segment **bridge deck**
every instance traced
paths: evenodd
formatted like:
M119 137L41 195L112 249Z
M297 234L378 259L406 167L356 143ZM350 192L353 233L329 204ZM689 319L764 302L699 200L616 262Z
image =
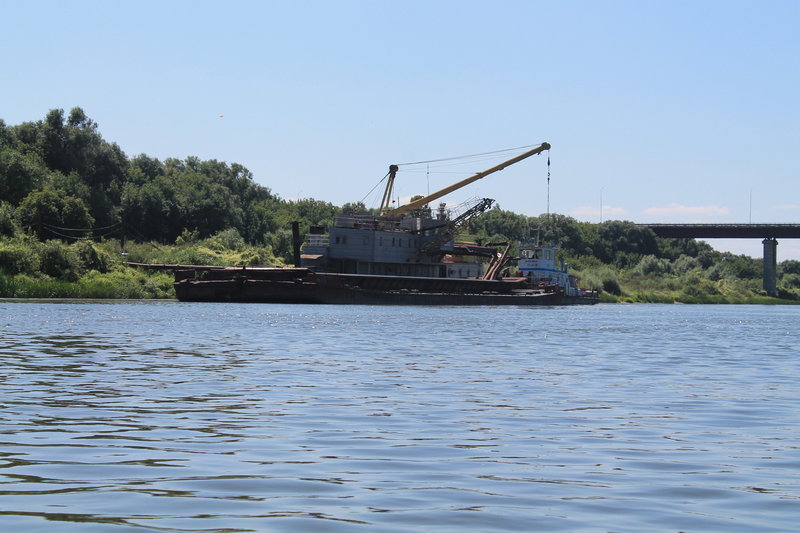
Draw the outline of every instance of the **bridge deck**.
M800 224L637 224L652 229L658 237L673 238L757 238L761 239L772 238L800 238Z

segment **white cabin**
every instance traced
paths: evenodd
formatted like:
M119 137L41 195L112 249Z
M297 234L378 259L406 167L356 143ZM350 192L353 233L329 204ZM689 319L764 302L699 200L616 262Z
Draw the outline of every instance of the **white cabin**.
M578 286L576 278L568 273L566 264L557 265L557 246L553 245L546 246L539 244L535 241L524 241L520 241L520 252L518 262L519 275L528 278L533 286L546 285L558 285L563 290L565 295L572 296L578 296L582 294L582 290Z

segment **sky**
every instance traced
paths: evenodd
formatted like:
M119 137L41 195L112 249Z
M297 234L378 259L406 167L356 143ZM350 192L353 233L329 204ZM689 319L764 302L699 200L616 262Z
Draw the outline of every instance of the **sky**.
M3 19L0 35L0 118L8 125L43 119L50 109L82 107L108 142L116 142L129 157L143 153L161 159L192 156L244 165L257 181L285 199L313 198L339 204L360 201L377 208L388 164L442 159L550 142L552 149L485 178L446 197L454 204L476 197L493 197L501 208L534 217L549 210L589 222L616 219L640 222L800 223L800 32L800 2L720 0L497 1L445 0L230 1L178 0L94 1L0 0ZM463 165L401 167L395 186L399 199L435 191L500 161L476 158ZM759 240L709 240L716 249L762 257ZM778 259L800 259L800 241L784 239L778 245Z

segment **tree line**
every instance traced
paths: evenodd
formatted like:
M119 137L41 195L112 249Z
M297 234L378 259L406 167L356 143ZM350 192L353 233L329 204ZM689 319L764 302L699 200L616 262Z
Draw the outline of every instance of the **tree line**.
M78 106L66 113L61 109L50 110L44 119L9 126L0 118L0 239L23 235L42 243L54 240L66 243L90 238L96 241L112 239L168 245L197 243L206 239L207 249L221 250L226 244L253 247L246 254L250 261L287 261L291 256L290 223L296 219L304 232L312 225L331 225L336 215L365 209L361 202L338 206L316 199L286 200L254 181L252 173L242 165L192 157L159 159L142 154L129 158L117 144L103 139L95 122ZM486 242L511 241L532 238L560 243L562 258L611 292L624 292L618 286L641 276L699 276L715 285L726 279L753 280L752 287L761 275L761 260L717 251L700 240L659 238L650 230L626 221L607 221L597 225L558 214L531 217L495 208L468 222L459 237ZM800 261L784 261L780 266L780 285L785 297L796 297L800 286ZM15 270L4 263L0 249L0 270Z
M270 189L254 182L252 173L240 164L200 159L196 157L159 159L143 154L128 158L118 145L103 139L96 124L77 106L67 114L61 109L52 109L44 119L10 126L0 119L0 234L10 235L16 230L31 232L41 240L78 238L97 233L160 243L172 243L186 231L202 239L232 227L250 244L285 247L285 233L294 219L304 221L306 225L331 222L341 209L327 202L310 199L287 201L272 193ZM278 249L279 254L289 253L289 249Z

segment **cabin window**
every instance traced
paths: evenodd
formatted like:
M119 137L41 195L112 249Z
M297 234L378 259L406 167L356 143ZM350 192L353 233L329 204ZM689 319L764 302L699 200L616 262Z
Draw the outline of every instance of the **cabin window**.
M340 238L341 237L337 236L335 238L335 244L340 244Z
M379 246L383 246L383 239L381 236L379 239Z
M369 244L369 240L368 236L365 235L363 238L363 243L364 245L368 245Z
M395 245L395 239L393 236L392 241L392 247L396 246Z

